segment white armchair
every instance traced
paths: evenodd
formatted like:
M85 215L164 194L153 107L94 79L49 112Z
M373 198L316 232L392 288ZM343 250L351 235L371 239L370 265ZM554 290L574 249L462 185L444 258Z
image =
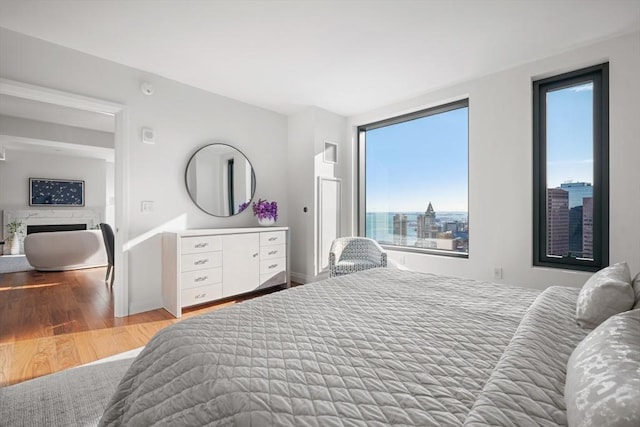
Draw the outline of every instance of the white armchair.
M348 274L373 268L383 267L387 267L387 254L374 239L362 237L343 237L334 240L330 249L329 258L329 276L334 277Z

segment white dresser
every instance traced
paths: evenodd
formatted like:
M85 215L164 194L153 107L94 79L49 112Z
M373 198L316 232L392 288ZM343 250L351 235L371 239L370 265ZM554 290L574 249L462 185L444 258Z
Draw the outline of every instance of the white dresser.
M260 227L259 228L199 229L163 233L163 258L162 291L164 308L176 317L181 317L182 308L278 285L289 285L288 250L288 227Z

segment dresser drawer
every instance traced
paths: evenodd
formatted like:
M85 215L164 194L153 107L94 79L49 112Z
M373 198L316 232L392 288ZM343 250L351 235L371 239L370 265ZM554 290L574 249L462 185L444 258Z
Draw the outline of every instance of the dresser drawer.
M185 237L181 238L181 253L185 254L202 253L222 250L222 240L221 236L194 236L192 237Z
M286 271L286 258L279 258L275 259L271 259L265 260L260 262L260 276L267 274L275 274L282 271Z
M222 266L222 252L197 253L196 254L182 255L181 259L182 263L181 270L183 272L208 269Z
M185 289L220 283L222 282L222 267L215 268L204 270L199 270L181 273L181 288Z
M286 247L285 243L280 245L264 246L260 248L260 259L263 260L268 259L281 258L286 256Z
M222 283L181 290L181 305L184 307L203 303L222 298Z
M260 246L266 246L275 245L286 244L286 231L276 231L274 232L260 232Z

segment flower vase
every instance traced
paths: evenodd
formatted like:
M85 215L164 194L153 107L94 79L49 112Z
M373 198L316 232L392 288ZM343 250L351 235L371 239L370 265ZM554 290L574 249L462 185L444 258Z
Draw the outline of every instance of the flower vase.
M14 233L11 238L10 250L10 254L12 255L16 255L20 254L20 241L19 237L17 233Z
M260 226L270 226L274 224L275 222L274 218L258 218L258 222Z

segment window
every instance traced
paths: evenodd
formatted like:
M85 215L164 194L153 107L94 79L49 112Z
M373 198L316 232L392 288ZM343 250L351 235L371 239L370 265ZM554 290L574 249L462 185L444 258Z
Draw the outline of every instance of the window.
M469 244L468 207L468 99L359 127L359 234L372 238L389 249L425 252L467 257Z
M534 209L534 265L591 271L595 271L608 265L609 232L608 217L609 202L608 129L608 63L537 81L533 83Z

